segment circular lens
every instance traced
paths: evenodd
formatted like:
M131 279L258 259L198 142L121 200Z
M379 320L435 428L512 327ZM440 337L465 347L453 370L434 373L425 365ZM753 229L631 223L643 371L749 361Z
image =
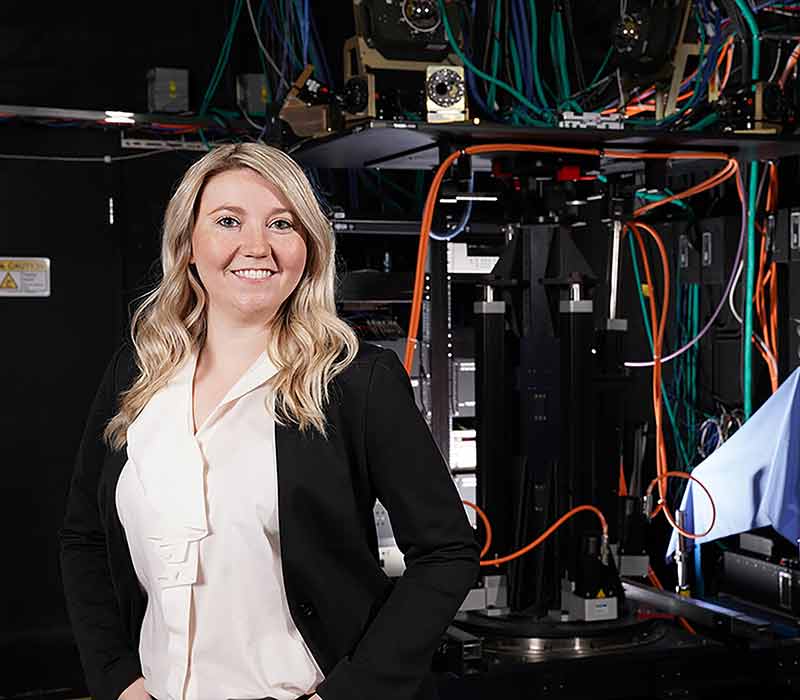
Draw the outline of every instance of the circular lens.
M464 84L462 78L459 73L451 69L444 68L438 70L431 74L426 83L426 91L428 98L440 107L451 107L462 99L464 95Z
M440 23L440 16L439 9L435 0L404 0L403 7L403 17L413 29L422 32L430 32L436 29Z

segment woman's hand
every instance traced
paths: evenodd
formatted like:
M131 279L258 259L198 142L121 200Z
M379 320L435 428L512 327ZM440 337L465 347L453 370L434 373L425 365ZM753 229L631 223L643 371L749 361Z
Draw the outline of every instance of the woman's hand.
M144 678L140 677L125 689L119 697L119 700L153 700L145 689L144 684Z

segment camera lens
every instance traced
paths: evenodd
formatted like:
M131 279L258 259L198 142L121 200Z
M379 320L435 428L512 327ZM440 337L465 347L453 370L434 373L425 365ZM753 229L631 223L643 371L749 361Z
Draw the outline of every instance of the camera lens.
M407 22L416 30L422 32L430 32L436 29L440 23L440 16L438 7L435 0L406 0L403 4L403 15Z

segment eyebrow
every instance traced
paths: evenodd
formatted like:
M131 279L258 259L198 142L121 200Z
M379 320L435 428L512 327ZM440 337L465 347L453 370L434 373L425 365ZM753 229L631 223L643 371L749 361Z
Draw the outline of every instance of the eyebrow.
M247 213L244 209L235 205L228 204L224 204L208 212L208 216L222 210L226 210L241 214ZM270 212L270 217L280 214L286 214L293 215L293 212L283 208L281 209L277 209Z

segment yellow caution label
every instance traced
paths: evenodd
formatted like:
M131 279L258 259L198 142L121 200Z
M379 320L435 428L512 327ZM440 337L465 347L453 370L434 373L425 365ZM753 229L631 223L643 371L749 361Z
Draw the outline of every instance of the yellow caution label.
M603 589L600 589L596 596L597 599L602 599L606 598L606 595Z
M170 80L168 84L168 86L169 94L171 98L175 98L177 93L177 86L176 81L172 80Z
M5 276L0 284L0 289L17 289L17 284L14 279L11 275L10 272L6 272Z
M679 595L683 597L691 597L691 591L688 589L684 590L682 590L678 592Z
M641 286L641 290L643 295L645 298L649 298L650 294L650 288L648 284L643 283Z
M266 86L262 86L261 89L260 98L261 102L265 104L267 101L267 91Z
M0 259L0 271L17 271L34 272L42 272L47 270L47 265L40 260L30 259Z

